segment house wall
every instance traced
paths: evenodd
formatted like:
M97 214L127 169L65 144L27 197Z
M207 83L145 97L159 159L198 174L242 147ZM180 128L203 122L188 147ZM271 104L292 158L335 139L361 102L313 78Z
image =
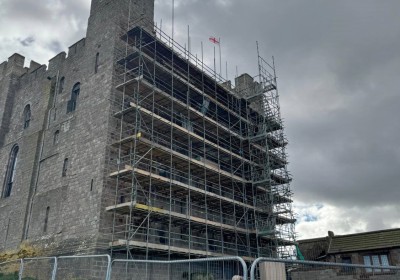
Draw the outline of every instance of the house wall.
M357 252L352 252L336 254L330 255L327 259L328 262L335 262L342 263L342 260L344 257L351 258L352 264L364 264L364 256L367 255L380 255L384 254L388 256L390 266L400 266L400 248L396 248L394 249L380 249L372 250Z
M291 274L292 280L321 279L330 279L347 280L354 279L355 275L362 277L359 279L384 279L386 280L399 279L400 275L400 269L383 272L385 271L373 273L367 272L363 269L348 269L337 267L339 268L324 268L322 265L321 267L309 269L305 268L292 271ZM364 264L363 255L388 254L389 261L391 266L400 266L400 248L394 248L396 249L382 250L374 250L370 251L346 253L336 254L328 257L327 261L341 263L341 259L344 257L351 257L352 264Z

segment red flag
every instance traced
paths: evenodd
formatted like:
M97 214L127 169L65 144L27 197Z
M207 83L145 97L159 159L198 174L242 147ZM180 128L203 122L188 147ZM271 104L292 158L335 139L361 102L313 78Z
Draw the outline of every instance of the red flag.
M214 37L210 37L209 40L211 42L215 44L219 44L219 40L218 39Z

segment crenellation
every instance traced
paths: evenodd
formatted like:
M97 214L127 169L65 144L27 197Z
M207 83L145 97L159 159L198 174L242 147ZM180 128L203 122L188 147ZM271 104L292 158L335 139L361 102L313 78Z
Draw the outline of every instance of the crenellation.
M55 72L60 69L61 69L63 64L65 60L67 55L66 52L63 51L55 56L49 60L48 68L49 72Z
M12 67L19 67L23 68L25 60L25 57L20 54L16 53L13 54L13 55L8 58L8 62L11 68Z
M20 76L25 73L26 73L26 69L24 67L25 57L17 53L14 53L13 55L8 58L8 60L5 75L15 75Z
M66 58L70 58L78 55L83 53L85 49L86 38L82 38L82 39L70 46L68 52L68 57Z
M0 80L4 78L3 77L5 76L5 74L7 67L7 61L5 61L1 63L0 66Z
M35 64L34 66L34 70L32 72L31 68L25 68L26 72L22 74L19 78L19 87L25 87L25 85L31 83L35 81L42 81L42 79L47 77L47 66L38 64L39 66L35 68Z
M31 60L29 68L29 71L30 73L34 71L43 65L40 65L42 64L36 62L33 60Z

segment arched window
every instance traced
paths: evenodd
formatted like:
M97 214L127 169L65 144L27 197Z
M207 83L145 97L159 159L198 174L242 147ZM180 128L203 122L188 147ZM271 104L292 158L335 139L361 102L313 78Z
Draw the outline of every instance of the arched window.
M67 113L72 112L76 110L77 102L78 97L80 92L80 84L79 82L74 85L74 86L71 93L71 98L68 102L67 107Z
M64 160L62 172L62 177L66 177L67 176L68 164L68 158L65 158Z
M18 145L15 145L12 149L11 151L6 173L5 184L3 190L3 198L6 198L10 196L15 178L16 169L18 160L18 155L19 149Z
M54 133L53 144L53 145L57 145L59 142L59 135L60 131L58 130Z
M65 77L61 77L60 81L59 82L59 88L58 92L59 94L63 92L65 80Z
M30 123L31 117L31 109L29 104L25 106L24 113L24 129L28 128Z

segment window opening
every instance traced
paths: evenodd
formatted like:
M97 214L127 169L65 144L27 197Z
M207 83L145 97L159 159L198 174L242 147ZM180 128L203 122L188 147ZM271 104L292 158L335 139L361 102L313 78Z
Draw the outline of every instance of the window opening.
M5 183L3 195L3 198L6 198L10 196L14 184L16 169L17 168L18 156L19 149L18 145L16 145L12 148L10 156L7 170Z
M31 116L31 109L29 104L25 106L24 113L24 129L28 128L30 124Z
M59 93L62 93L64 89L65 77L63 77L60 79L59 86Z
M68 162L68 158L65 158L64 160L62 173L62 177L66 177L67 176Z
M46 210L45 218L44 222L44 226L43 230L46 234L47 230L48 224L48 219L49 215L50 207L47 207Z
M95 63L95 75L98 71L99 61L99 53L96 54Z
M77 100L80 93L80 83L76 83L73 88L71 94L71 99L68 101L67 106L67 113L75 111L77 106Z
M54 133L53 144L56 145L59 143L59 137L60 131L58 130Z

